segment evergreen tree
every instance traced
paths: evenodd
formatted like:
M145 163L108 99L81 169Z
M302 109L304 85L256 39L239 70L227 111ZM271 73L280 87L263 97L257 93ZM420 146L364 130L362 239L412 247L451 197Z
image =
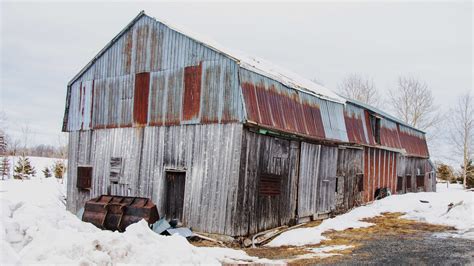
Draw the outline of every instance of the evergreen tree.
M50 169L48 168L50 167L45 167L42 171L44 175L45 179L46 178L52 177L52 174Z
M6 179L4 178L6 177L8 178L10 170L10 162L8 158L9 157L2 157L0 161L0 175L2 176L2 180Z
M16 179L27 179L31 177L36 175L36 171L34 167L32 166L28 157L22 156L18 160L17 164L14 169L14 176L12 176Z
M63 161L61 160L57 160L54 165L53 167L53 171L56 178L58 179L62 179L64 175L66 168L66 167Z
M453 168L443 163L439 163L437 166L437 170L436 168L437 173L436 175L439 179L448 181L448 182L455 179Z

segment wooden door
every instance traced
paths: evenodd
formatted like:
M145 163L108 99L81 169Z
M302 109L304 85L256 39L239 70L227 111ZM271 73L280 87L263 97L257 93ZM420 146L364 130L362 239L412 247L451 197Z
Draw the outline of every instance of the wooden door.
M186 172L166 172L165 197L165 214L166 219L178 219L179 221L183 221L184 195L185 191L185 178Z

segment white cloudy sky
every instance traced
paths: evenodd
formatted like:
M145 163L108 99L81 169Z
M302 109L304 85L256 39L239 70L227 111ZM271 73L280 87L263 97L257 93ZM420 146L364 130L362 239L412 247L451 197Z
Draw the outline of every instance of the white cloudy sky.
M471 1L451 2L386 2L382 3L366 2L335 3L331 2L295 3L134 3L76 3L72 4L50 3L1 3L1 59L0 110L5 110L9 121L7 130L11 135L20 136L22 127L28 125L33 133L31 142L54 144L61 129L67 82L142 9L150 15L187 28L211 38L222 44L266 59L309 78L316 78L329 88L334 89L343 77L350 73L360 73L372 77L383 94L394 85L398 75L405 74L414 75L426 81L432 89L438 105L446 111L455 101L456 95L473 88L473 43L472 24L473 10Z

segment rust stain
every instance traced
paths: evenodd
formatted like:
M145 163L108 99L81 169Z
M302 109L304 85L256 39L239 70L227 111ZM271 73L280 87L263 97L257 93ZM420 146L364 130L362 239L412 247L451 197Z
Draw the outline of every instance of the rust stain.
M150 78L150 72L144 72L136 74L135 78L134 97L133 114L134 122L140 125L144 125L147 123L148 111L149 86Z
M196 119L199 115L200 110L201 88L202 64L197 65L199 66L191 66L185 67L184 72L184 84L183 105L182 109L183 113L183 120L192 120Z

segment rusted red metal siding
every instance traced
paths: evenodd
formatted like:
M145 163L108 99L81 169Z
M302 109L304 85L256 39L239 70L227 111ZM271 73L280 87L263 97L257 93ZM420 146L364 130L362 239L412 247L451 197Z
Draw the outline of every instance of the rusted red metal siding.
M365 147L364 154L364 202L374 201L374 195L377 189L387 187L394 193L395 191L397 179L397 153L391 151L375 148Z
M150 72L144 72L136 74L135 79L134 96L133 109L133 113L134 123L141 125L147 125L148 111L149 92L150 76Z
M397 149L401 149L402 147L401 145L397 127L397 124L384 118L383 117L381 121L380 132L380 139L381 143L380 143L382 146L389 147Z
M365 114L363 109L349 104L347 104L344 111L344 119L346 127L348 139L349 142L360 144L369 144L369 140L368 140L366 127L365 120Z
M412 156L429 157L429 153L425 137L423 133L414 130L404 126L399 125L399 133L401 145L406 151L407 155Z
M196 119L199 115L200 110L201 92L201 86L202 64L197 66L193 66L185 67L184 72L184 84L183 107L183 120L192 120Z
M315 103L301 99L300 95L295 91L278 88L273 85L266 86L266 84L260 83L255 84L250 82L243 82L241 85L244 99L247 110L247 119L251 122L270 128L285 131L293 132L318 138L325 138L325 134L319 106Z

